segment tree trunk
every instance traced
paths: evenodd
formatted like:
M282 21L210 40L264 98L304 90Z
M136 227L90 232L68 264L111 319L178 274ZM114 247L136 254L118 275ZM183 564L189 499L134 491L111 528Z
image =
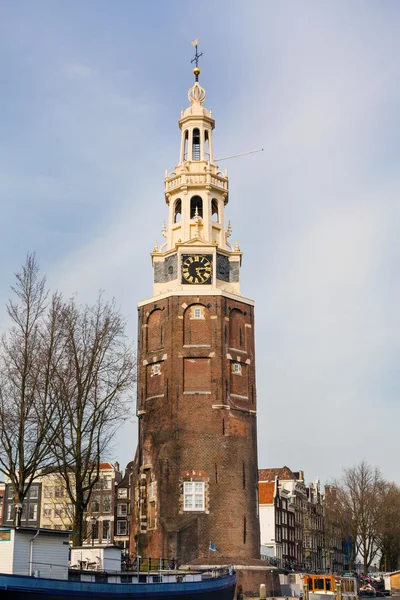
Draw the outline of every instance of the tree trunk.
M72 543L74 547L83 545L83 531L84 515L83 502L77 498L74 514L74 519L73 523L74 533L72 536Z

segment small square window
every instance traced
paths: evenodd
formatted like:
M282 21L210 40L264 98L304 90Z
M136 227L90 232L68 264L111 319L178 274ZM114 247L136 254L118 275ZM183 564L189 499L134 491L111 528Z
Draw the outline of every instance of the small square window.
M203 307L199 306L195 306L192 311L192 318L196 319L200 319L204 318L203 309Z
M242 367L240 363L235 362L233 363L232 364L232 373L239 375L243 374L242 373Z
M152 365L152 376L156 376L161 374L161 369L160 364L157 363Z

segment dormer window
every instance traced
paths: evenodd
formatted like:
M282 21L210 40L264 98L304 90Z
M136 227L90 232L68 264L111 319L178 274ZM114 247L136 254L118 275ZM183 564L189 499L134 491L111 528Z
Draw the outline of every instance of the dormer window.
M202 198L198 196L195 196L191 198L190 209L190 218L193 219L196 215L196 208L197 210L197 214L202 220L203 216L203 203Z
M199 161L200 159L200 130L196 127L193 131L192 158L193 161Z

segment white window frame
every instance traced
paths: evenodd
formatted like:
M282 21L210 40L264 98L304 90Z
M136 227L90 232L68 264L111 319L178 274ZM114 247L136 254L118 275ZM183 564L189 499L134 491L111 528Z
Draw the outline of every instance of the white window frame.
M238 375L242 375L242 367L241 363L237 362L233 362L232 365L232 373Z
M183 488L183 510L186 512L205 512L205 481L185 481Z
M31 521L36 521L38 516L38 504L36 503L31 503L30 505L29 503L28 514L28 520ZM33 516L30 516L31 510L33 511Z
M36 486L32 486L29 491L29 498L32 499L38 499L39 497L39 490L38 486L34 485Z
M117 520L117 535L125 536L128 535L128 524L126 520ZM121 531L122 526L125 530L126 531Z
M122 503L117 505L117 516L120 517L126 517L128 514L128 506L126 503L122 504ZM124 510L123 508L124 506Z
M52 504L48 503L45 503L43 506L43 517L50 518L51 518L52 514Z
M118 491L118 498L128 498L128 492L127 488L119 488Z
M161 365L158 363L156 363L152 365L152 371L151 376L156 376L161 375Z
M112 511L112 498L111 494L104 494L102 498L102 512L106 514L111 513ZM105 498L109 498L109 507L107 511L105 503Z
M204 307L202 306L195 306L192 308L191 315L191 319L197 320L200 319L204 319Z
M55 488L55 492L54 497L57 498L63 498L65 494L64 486L62 485L56 485Z
M12 504L8 504L7 509L7 521L9 521L13 520L13 506Z
M156 482L154 481L150 483L148 487L148 496L150 500L151 500L156 498Z

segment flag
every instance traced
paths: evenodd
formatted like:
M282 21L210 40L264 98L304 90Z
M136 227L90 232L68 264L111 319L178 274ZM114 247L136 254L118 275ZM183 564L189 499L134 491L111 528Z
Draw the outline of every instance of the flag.
M209 550L213 551L217 551L217 550L211 541L210 540L209 549Z

